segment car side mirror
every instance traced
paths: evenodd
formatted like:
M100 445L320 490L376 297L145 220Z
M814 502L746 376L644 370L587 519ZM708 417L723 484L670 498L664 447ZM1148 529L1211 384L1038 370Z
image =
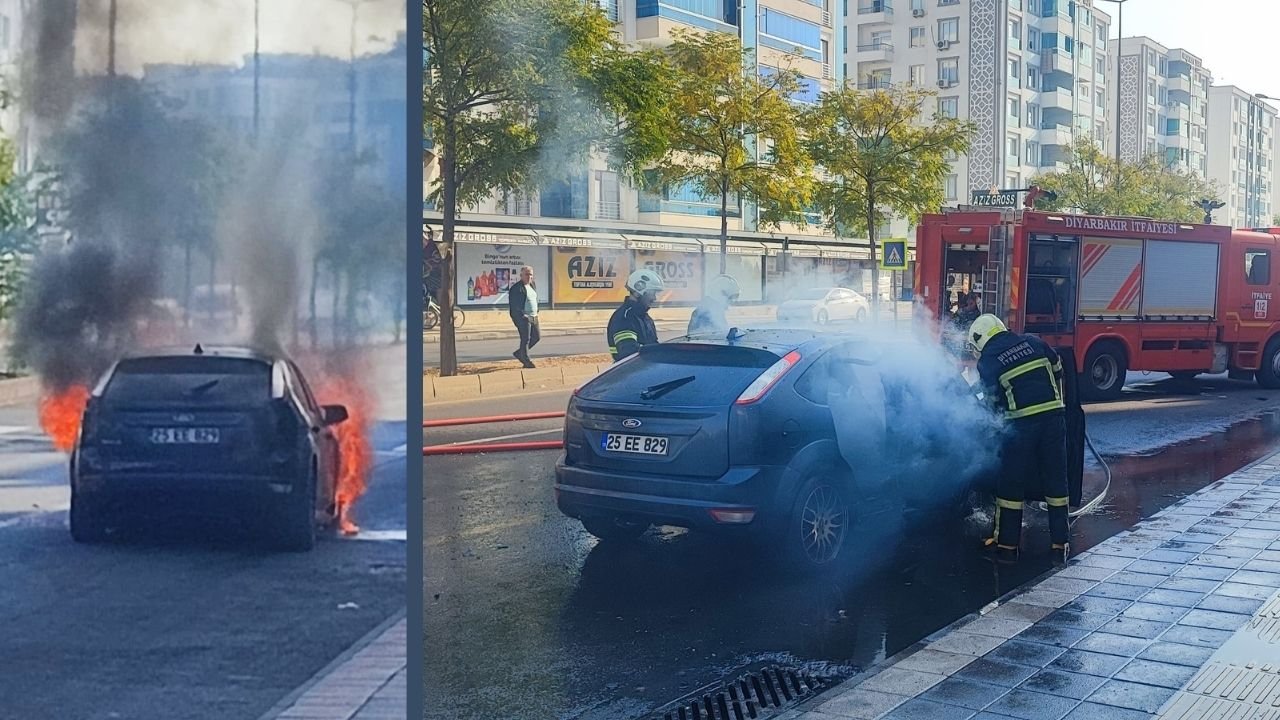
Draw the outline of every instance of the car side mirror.
M322 407L324 425L329 426L340 424L349 418L349 414L345 406L341 405L326 405Z

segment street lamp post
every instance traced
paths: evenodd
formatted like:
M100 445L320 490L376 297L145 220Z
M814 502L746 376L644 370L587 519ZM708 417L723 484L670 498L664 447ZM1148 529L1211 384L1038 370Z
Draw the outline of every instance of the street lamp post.
M1101 0L1118 4L1117 16L1116 69L1115 132L1115 156L1118 163L1121 159L1120 151L1121 137L1121 58L1121 43L1123 36L1123 6L1129 0Z

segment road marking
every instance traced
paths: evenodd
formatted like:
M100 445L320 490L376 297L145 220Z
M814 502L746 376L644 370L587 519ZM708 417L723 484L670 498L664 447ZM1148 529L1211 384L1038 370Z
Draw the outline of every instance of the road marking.
M371 530L367 531L363 530L354 535L340 535L340 539L347 540L380 541L382 542L391 541L403 542L407 541L407 530Z
M541 435L563 432L563 428L558 427L549 429L484 438L455 442L446 444L446 446L452 446L476 444Z
M27 432L36 432L37 428L26 426L0 426L0 435L17 434Z

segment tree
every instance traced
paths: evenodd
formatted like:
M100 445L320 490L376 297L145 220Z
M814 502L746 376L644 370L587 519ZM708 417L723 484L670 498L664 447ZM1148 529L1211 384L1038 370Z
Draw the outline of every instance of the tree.
M1148 155L1135 162L1119 161L1103 152L1097 144L1088 138L1078 140L1073 146L1067 169L1040 175L1035 182L1039 187L1055 192L1056 200L1041 199L1037 206L1041 209L1054 211L1073 210L1087 214L1149 217L1160 220L1184 222L1201 222L1204 214L1197 203L1203 199L1217 199L1218 193L1214 185L1191 173L1167 166L1158 155Z
M944 180L950 169L948 154L967 152L975 128L970 122L935 114L930 123L921 123L923 106L936 93L904 86L864 91L848 86L822 95L819 103L805 117L806 149L829 179L819 182L816 201L828 224L839 235L861 230L866 232L872 261L873 307L878 311L879 286L876 230L885 219L896 214L914 222L925 212L936 212L945 199Z
M423 0L424 51L426 55L423 92L424 134L432 138L441 169L430 196L437 202L443 217L439 245L443 259L441 347L441 374L456 374L456 351L452 314L455 287L453 243L459 208L479 202L497 190L525 190L562 177L568 168L581 168L593 153L603 153L614 167L632 174L665 146L667 87L665 65L657 61L656 51L628 53L612 35L613 24L597 4L571 0Z
M800 74L789 68L778 68L762 73L744 72L744 63L752 53L734 36L722 33L694 33L677 31L667 54L674 80L669 144L647 186L691 185L701 196L720 200L720 273L726 272L729 202L731 196L759 205L762 224L776 226L787 219L803 223L803 212L809 198L812 165L800 142L798 111L790 99L803 89Z

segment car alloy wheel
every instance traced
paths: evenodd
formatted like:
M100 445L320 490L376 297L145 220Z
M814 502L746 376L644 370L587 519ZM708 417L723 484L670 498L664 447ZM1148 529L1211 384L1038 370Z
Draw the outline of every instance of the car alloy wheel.
M835 558L843 545L848 527L849 510L841 493L828 483L820 483L812 488L803 502L800 517L800 531L803 550L809 561L815 564L824 564Z

